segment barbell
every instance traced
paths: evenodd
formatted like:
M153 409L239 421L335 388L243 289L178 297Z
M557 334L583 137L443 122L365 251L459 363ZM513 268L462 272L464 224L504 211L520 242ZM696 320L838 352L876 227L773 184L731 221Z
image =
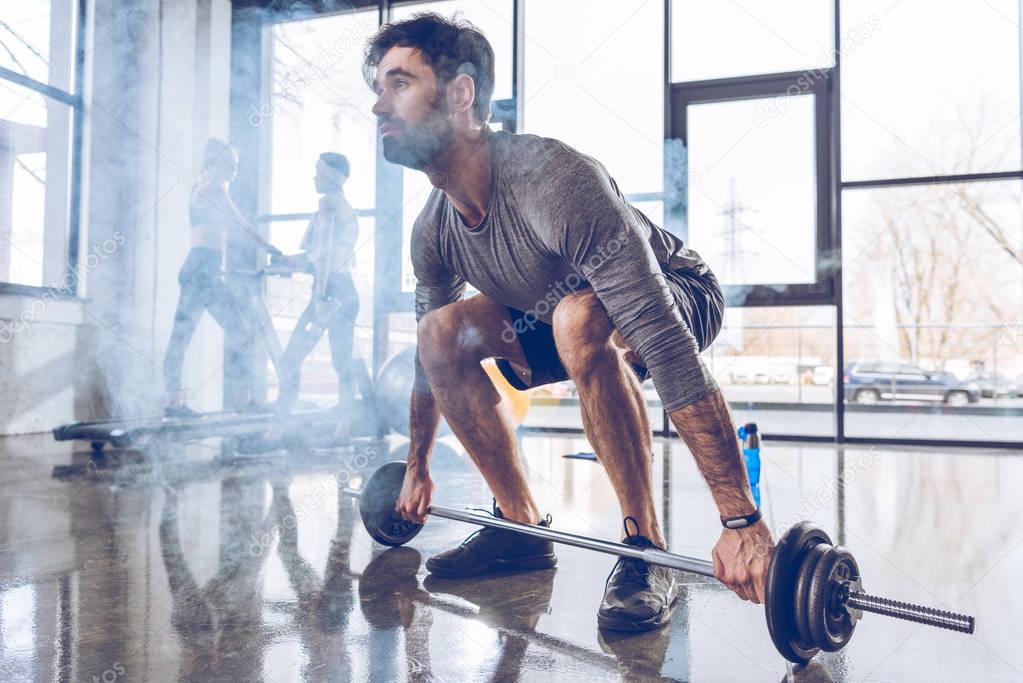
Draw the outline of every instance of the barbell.
M864 591L860 570L851 552L842 546L834 546L826 532L806 520L792 526L780 538L770 562L766 585L765 615L769 632L777 651L790 662L805 664L820 651L836 652L848 643L860 618L867 612L969 634L975 631L975 619L971 616L871 595ZM622 543L578 535L539 526L523 524L466 509L437 506L430 506L430 516L517 532L525 535L607 554L635 558L645 562L715 578L712 562L653 548L641 548ZM395 510L405 475L406 463L396 461L383 464L369 479L362 489L343 488L343 494L359 498L360 516L369 535L379 543L390 546L401 546L417 536L423 525L403 519Z

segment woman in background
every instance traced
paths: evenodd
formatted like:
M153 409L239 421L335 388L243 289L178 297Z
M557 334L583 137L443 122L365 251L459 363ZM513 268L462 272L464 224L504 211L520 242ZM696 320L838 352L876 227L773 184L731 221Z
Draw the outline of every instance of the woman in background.
M225 332L225 374L240 377L248 375L244 366L244 351L249 335L244 333L249 327L239 299L229 288L222 269L227 239L242 239L276 256L282 253L264 240L242 215L229 196L229 188L236 176L239 162L237 151L223 140L209 139L206 144L199 180L193 189L190 198L191 248L178 276L181 289L170 340L164 357L164 375L166 394L164 405L165 415L175 417L192 417L200 415L185 404L186 394L182 389L182 369L185 353L204 311L208 311Z

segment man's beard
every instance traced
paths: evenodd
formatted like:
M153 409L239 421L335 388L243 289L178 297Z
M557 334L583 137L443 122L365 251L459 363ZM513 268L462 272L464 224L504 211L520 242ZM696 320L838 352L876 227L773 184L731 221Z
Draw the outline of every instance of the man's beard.
M406 125L402 122L398 136L383 137L383 154L387 161L417 170L424 170L430 166L444 150L451 145L453 138L453 131L450 123L440 111L434 111L429 115L428 119L418 124Z

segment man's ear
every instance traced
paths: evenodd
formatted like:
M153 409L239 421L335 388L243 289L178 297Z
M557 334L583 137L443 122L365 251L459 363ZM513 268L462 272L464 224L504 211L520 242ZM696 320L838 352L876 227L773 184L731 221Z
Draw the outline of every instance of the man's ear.
M475 84L472 78L465 74L459 74L452 79L447 88L447 92L449 111L453 113L462 113L471 110L475 97Z

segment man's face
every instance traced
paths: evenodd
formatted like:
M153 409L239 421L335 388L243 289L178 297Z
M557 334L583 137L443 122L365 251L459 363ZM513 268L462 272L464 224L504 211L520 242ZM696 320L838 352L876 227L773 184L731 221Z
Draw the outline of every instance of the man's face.
M413 48L393 47L384 55L377 68L374 85L378 98L371 111L377 116L382 139L384 156L388 161L419 170L426 169L451 142L453 133L444 98L444 90L440 85L432 68L424 62L420 53Z

